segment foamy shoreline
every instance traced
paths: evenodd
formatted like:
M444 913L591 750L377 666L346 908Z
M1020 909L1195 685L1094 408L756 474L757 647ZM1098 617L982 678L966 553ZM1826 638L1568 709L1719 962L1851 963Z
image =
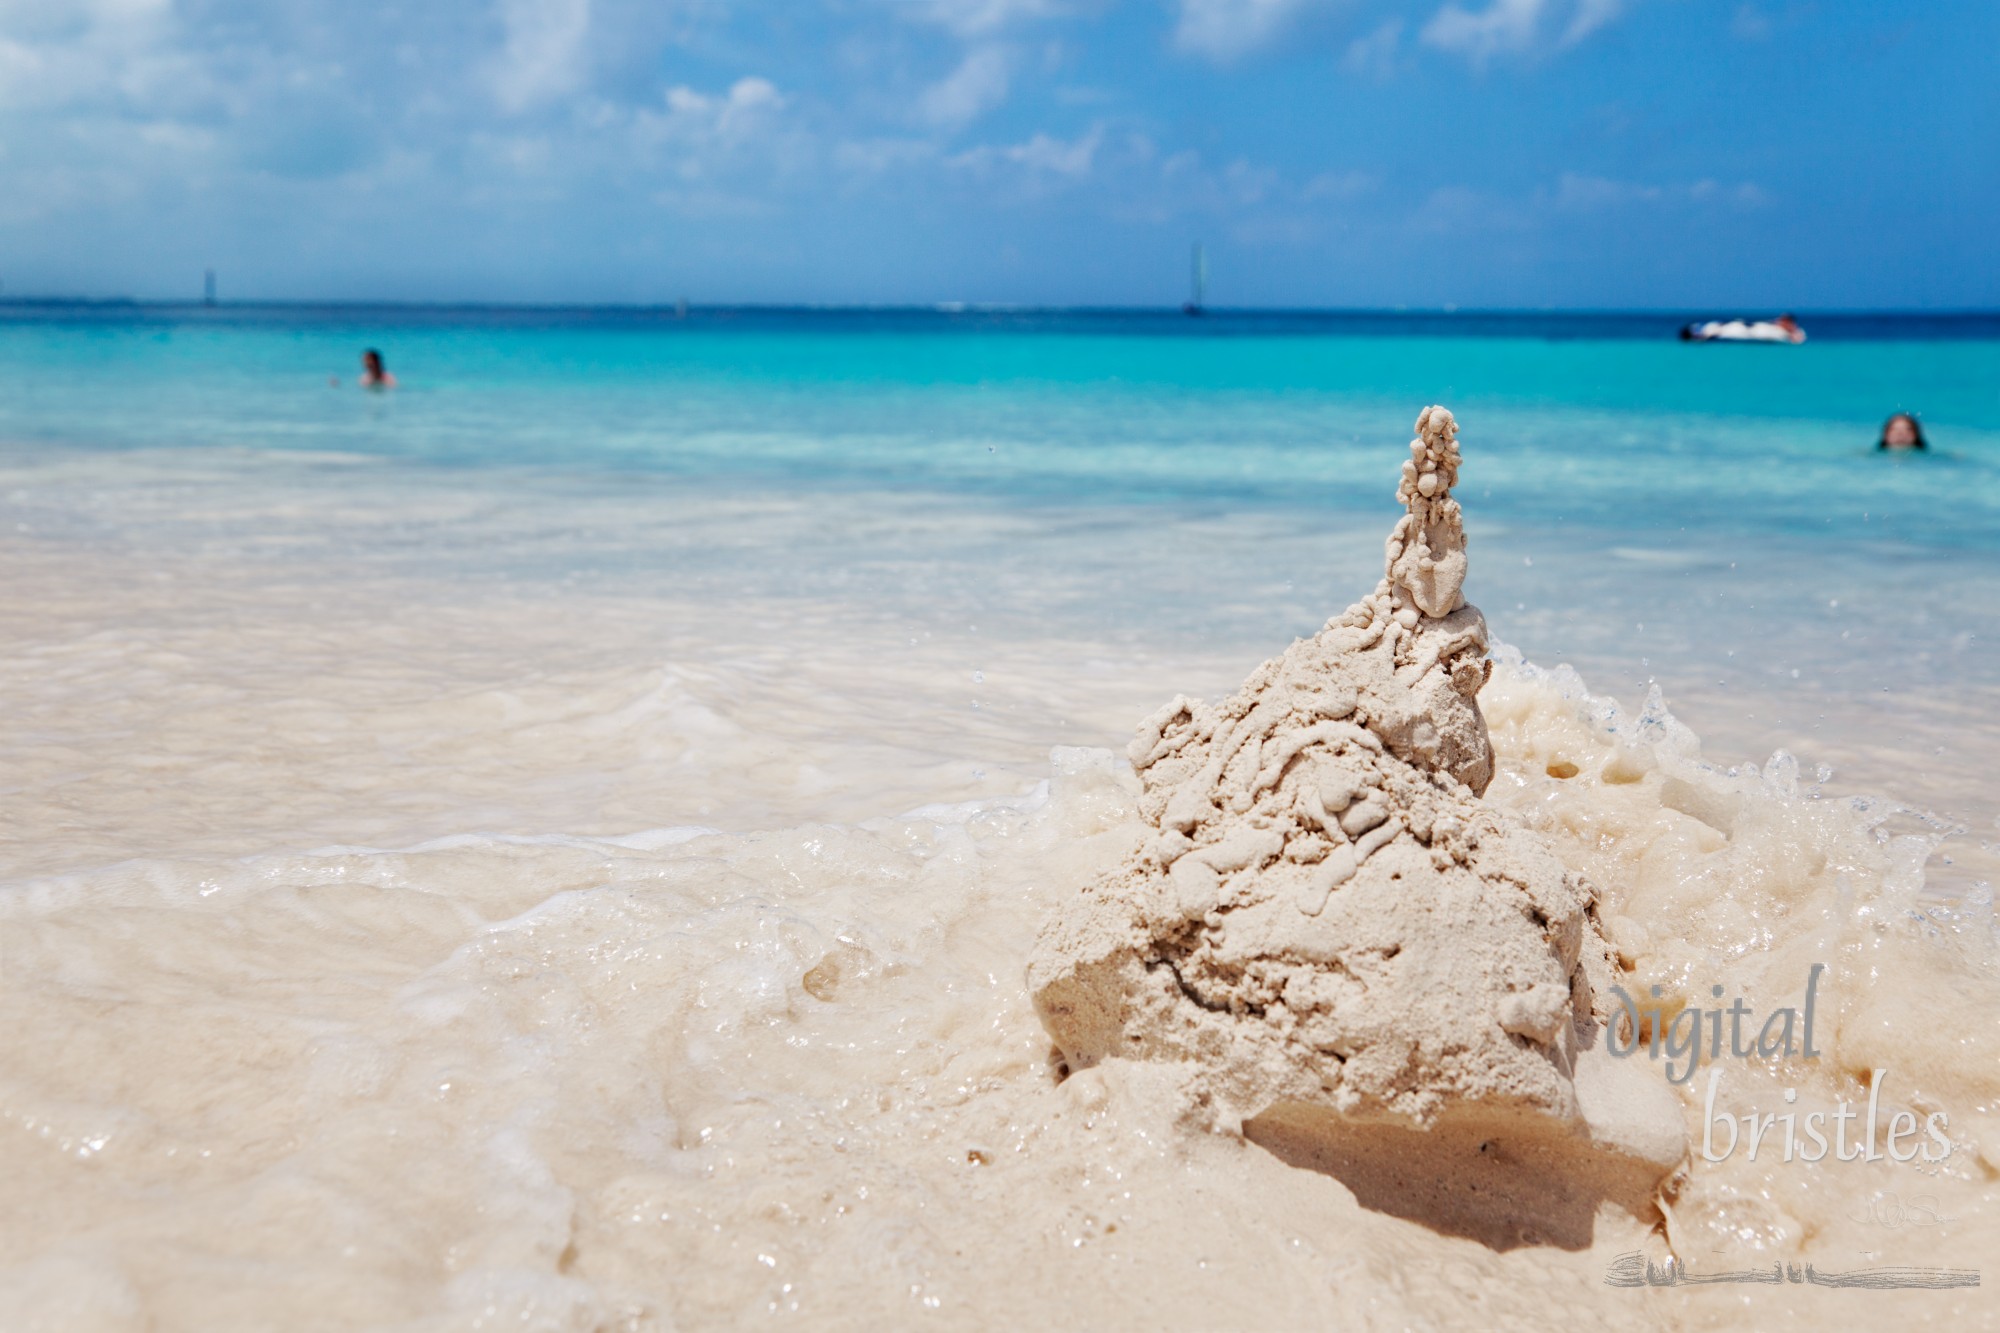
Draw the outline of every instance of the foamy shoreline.
M485 1312L536 1327L673 1327L791 1311L820 1326L927 1317L954 1328L999 1322L1541 1326L1569 1319L1685 1328L1846 1320L1849 1310L1990 1322L1982 1290L1859 1294L1808 1287L1627 1290L1604 1280L1624 1252L1665 1259L1662 1237L1607 1220L1580 1244L1495 1249L1362 1205L1340 1183L1228 1138L1190 1139L1157 1113L1141 1078L1055 1077L1020 972L1048 895L1118 858L1132 834L1132 789L1108 749L1173 692L1219 694L1283 642L1136 645L1126 631L1024 633L1015 612L948 572L941 597L888 606L751 595L715 575L670 589L484 582L396 557L396 534L422 535L369 491L284 484L246 496L226 470L157 535L15 534L5 541L15 795L5 816L8 1051L0 1157L26 1206L10 1209L4 1297L70 1327L469 1326ZM1923 911L1925 829L1872 824L1782 765L1690 777L1687 732L1658 723L1664 777L1607 784L1606 712L1573 677L1509 664L1482 696L1501 764L1493 792L1602 886L1635 975L1700 990L1726 982L1768 1013L1827 961L1831 1060L1777 1079L1725 1058L1721 1098L1736 1116L1854 1100L1857 1077L1884 1067L1898 1107L1947 1106L1956 1148L1941 1170L1903 1178L1889 1164L1729 1160L1694 1169L1673 1248L1700 1266L1810 1260L1823 1272L1891 1263L1975 1265L1995 1248L1992 1016L1992 954L1933 952L1949 919ZM370 524L341 577L281 555L283 539L337 552L347 514ZM494 522L479 494L452 499L460 525ZM1857 728L1839 739L1864 756L1896 739ZM648 829L707 824L723 834L632 837ZM1918 1196L1951 1222L1909 1223ZM1033 518L998 543L1046 538Z

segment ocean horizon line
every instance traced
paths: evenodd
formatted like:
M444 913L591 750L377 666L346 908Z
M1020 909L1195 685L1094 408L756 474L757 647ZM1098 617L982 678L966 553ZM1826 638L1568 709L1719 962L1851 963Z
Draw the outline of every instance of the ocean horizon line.
M1336 308L1009 305L996 303L860 304L695 303L619 304L444 301L172 300L14 296L0 296L0 326L56 325L212 328L362 328L619 331L836 335L1061 335L1183 340L1277 337L1438 337L1604 341L1654 341L1673 338L1686 324L1716 317L1766 317L1739 309L1362 307ZM1835 342L2000 341L2000 310L1820 310L1793 308L1813 340Z
M1778 306L1747 303L1674 306L1560 306L1364 305L1348 306L1206 305L1192 314L1183 304L1063 304L949 300L925 302L637 301L564 301L362 298L262 298L206 299L0 293L0 308L51 308L177 310L394 310L435 311L660 313L967 314L1031 314L1080 316L1265 317L1291 317L1582 318L1605 317L1665 318L1776 311ZM1890 307L1793 305L1785 308L1801 318L1908 318L1931 319L2000 318L2000 306Z

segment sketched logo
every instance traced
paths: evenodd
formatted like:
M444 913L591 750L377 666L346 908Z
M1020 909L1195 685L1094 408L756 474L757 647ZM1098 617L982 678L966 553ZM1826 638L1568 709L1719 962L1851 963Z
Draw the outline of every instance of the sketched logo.
M1772 1285L1801 1284L1832 1288L1875 1290L1906 1289L1948 1289L1982 1286L1979 1270L1909 1267L1879 1267L1837 1272L1821 1272L1815 1265L1774 1262L1767 1267L1704 1273L1673 1257L1656 1265L1636 1251L1620 1255L1608 1268L1604 1280L1607 1285L1626 1288L1734 1284Z

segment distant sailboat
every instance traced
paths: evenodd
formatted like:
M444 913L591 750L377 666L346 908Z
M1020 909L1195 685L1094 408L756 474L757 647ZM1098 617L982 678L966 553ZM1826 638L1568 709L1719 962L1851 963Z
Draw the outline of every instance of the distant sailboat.
M1191 299L1183 305L1183 313L1189 316L1199 316L1204 315L1208 272L1205 251L1201 243L1195 243L1192 250L1192 288Z

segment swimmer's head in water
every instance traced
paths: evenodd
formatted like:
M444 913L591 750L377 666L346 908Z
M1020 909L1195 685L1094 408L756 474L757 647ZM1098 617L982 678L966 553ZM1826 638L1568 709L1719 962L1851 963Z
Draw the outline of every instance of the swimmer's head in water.
M1896 413L1885 422L1878 445L1878 449L1889 450L1925 449L1927 445L1920 424L1913 415L1906 413Z
M378 378L386 372L382 355L378 350L371 348L364 351L361 358L364 369L364 373L368 376Z

